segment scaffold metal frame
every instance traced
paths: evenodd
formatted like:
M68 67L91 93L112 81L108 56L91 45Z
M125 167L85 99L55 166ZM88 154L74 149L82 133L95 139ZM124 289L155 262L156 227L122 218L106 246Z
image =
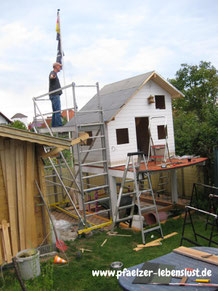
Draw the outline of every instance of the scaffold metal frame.
M70 136L76 139L80 137L81 132L88 131L89 128L93 128L97 131L95 135L89 137L92 141L89 147L84 151L82 148L81 143L77 143L72 147L74 151L71 151L71 160L74 160L74 171L68 163L63 152L60 152L58 161L56 164L56 158L49 157L50 148L44 146L44 150L47 154L47 159L49 164L48 168L52 169L52 174L46 176L47 185L52 185L61 186L62 190L61 193L47 193L48 196L55 195L62 195L65 201L67 196L73 208L72 217L77 217L81 223L80 224L80 233L90 230L98 228L98 226L93 224L88 217L105 213L108 213L111 218L111 194L109 180L107 150L107 146L105 132L104 113L100 103L99 84L91 85L78 85L72 83L57 90L52 91L33 98L34 108L34 115L33 128L36 133L46 133L52 136L65 132ZM40 102L50 101L49 94L57 92L61 89L63 91L72 87L73 107L54 112L48 112L44 113L39 105ZM82 111L78 109L76 97L76 89L80 88L96 88L97 102L97 106L96 110ZM64 126L56 128L51 128L46 120L46 116L50 115L57 112L61 112L66 110L74 110L74 119L73 126ZM87 158L91 152L96 150L101 151L102 159L99 163L101 162L102 166L102 173L94 175L85 175L83 168L96 163L86 163ZM79 117L81 113L86 114L94 113L98 115L98 122L91 124L81 124ZM97 205L107 199L109 207L108 209L93 211L87 211L87 207L90 208L93 204ZM103 185L97 185L89 187L85 181L96 177L101 177L104 181ZM87 200L87 193L94 191L100 191L104 190L103 198L97 196L97 198ZM67 170L70 177L70 185L66 185L67 178L62 175L61 171L56 168L58 163L59 168L65 167ZM61 209L65 212L67 211L60 207L61 202L55 201L55 203L51 203L51 206ZM100 139L100 147L93 149L96 139ZM46 128L42 130L37 126L41 122L45 123ZM72 196L72 190L76 195L76 199L80 207L77 206ZM101 227L112 223L112 219L108 222L100 223L99 227ZM58 180L58 182L51 181L55 176ZM75 156L77 157L77 161L75 163Z

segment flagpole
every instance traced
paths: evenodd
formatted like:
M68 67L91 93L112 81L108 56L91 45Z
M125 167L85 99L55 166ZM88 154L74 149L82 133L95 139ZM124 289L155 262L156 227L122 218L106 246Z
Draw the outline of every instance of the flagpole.
M65 72L64 67L64 56L62 46L62 37L61 33L60 18L60 13L59 15L60 9L57 9L57 16L59 32L60 42L60 51L62 63L62 67L63 75L64 86L66 86ZM64 90L66 104L67 118L67 122L69 122L69 114L68 107L67 96L67 92L68 91ZM74 167L73 154L73 149L74 148L70 147L71 159L71 164L72 168ZM71 132L69 131L68 135L70 140L72 137Z
M60 47L62 59L62 66L63 76L64 86L66 86L65 72L64 67L65 69L64 62L64 58L62 46L62 36L61 32L60 17L60 13L59 15L60 9L57 9L57 15L59 27L60 35ZM67 116L67 120L69 123L69 113L68 109L67 94L66 90L64 90L65 97Z

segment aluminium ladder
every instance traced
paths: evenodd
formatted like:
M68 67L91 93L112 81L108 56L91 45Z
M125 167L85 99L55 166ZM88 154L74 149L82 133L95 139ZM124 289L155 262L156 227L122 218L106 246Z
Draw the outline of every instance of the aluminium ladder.
M148 157L148 161L154 160L156 164L156 161L167 162L165 161L170 160L169 148L168 143L168 139L167 126L166 117L164 116L152 116L149 121L149 125L148 129L150 138L149 139L149 146ZM162 118L164 120L163 129L164 127L163 138L161 138L163 141L163 143L161 144L154 142L154 140L152 136L152 127L155 123L155 120L159 120L157 119L161 120ZM159 123L161 121L157 122Z
M133 219L134 209L137 201L138 210L138 214L140 218L140 224L142 239L143 244L145 244L145 235L150 232L155 230L159 230L162 238L163 235L156 203L152 187L151 179L150 174L147 168L147 163L143 152L135 152L127 154L127 159L123 176L120 189L114 216L113 229L117 223L125 221L130 221L130 226ZM149 210L155 211L156 216L158 225L144 230L142 213ZM145 194L149 194L152 196L152 200L153 204L148 206L141 206L140 198L147 195ZM126 184L132 182L133 182L134 186L134 191L132 192L124 193L124 188ZM120 211L128 208L129 214L127 216L120 218ZM128 204L123 205L122 201L126 198L128 196ZM132 173L131 178L127 178L128 173ZM147 187L144 185L147 184Z
M97 108L94 110L77 110L76 99L75 85L73 82L73 98L75 107L74 111L75 125L76 136L78 137L80 132L86 131L87 132L93 132L94 134L89 136L90 144L85 149L79 142L76 146L76 150L75 153L77 157L78 169L75 177L79 176L79 182L82 194L81 196L82 200L83 208L83 215L85 223L87 222L87 218L96 215L107 213L111 218L111 203L108 165L107 148L105 130L104 113L100 103L99 84L94 85L97 91L96 97L97 101ZM85 114L92 114L96 122L84 123L82 117ZM90 173L86 176L85 174L90 167L97 167L101 173ZM98 153L98 158L93 161L89 161L88 159L93 153ZM92 181L96 178L100 178L103 182L99 185L94 185ZM87 206L89 210L92 205L96 206L95 207L95 211L87 213L86 208ZM98 210L98 206L101 206L103 204L108 206L102 210ZM98 192L103 192L103 197L98 197ZM93 199L89 199L91 193L92 193Z

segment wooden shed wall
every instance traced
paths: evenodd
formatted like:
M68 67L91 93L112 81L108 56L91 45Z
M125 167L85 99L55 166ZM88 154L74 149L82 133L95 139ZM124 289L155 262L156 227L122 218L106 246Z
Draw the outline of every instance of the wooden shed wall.
M42 203L35 185L35 180L37 180L42 190L45 191L44 178L44 169L39 154L40 148L41 146L34 143L15 140L13 139L0 137L0 197L1 201L0 206L0 225L4 219L10 224L9 230L10 236L10 243L12 251L12 255L14 256L21 250L33 247L38 247L43 241L50 227L48 217L45 213L43 207L37 204ZM2 239L0 239L0 247L3 254ZM0 257L0 264L4 258Z

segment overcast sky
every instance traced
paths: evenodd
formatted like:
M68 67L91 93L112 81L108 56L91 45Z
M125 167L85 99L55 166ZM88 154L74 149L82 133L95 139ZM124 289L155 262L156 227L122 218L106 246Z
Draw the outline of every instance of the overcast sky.
M183 62L192 65L198 65L201 60L210 62L218 69L218 0L184 0L180 1L170 0L79 0L45 1L13 0L2 1L1 6L0 29L0 111L9 118L18 113L22 113L28 116L30 122L33 116L33 106L32 97L48 92L48 75L56 58L57 47L56 34L56 21L57 9L60 9L61 30L63 43L66 84L73 82L77 84L94 84L99 81L100 86L150 71L155 70L165 78L173 78ZM84 93L78 92L78 106L84 105L95 92ZM51 111L50 101L45 101L39 105L42 112ZM71 92L67 92L67 106L71 107ZM66 96L62 96L62 108L66 108ZM63 72L59 76L62 85L64 85Z

